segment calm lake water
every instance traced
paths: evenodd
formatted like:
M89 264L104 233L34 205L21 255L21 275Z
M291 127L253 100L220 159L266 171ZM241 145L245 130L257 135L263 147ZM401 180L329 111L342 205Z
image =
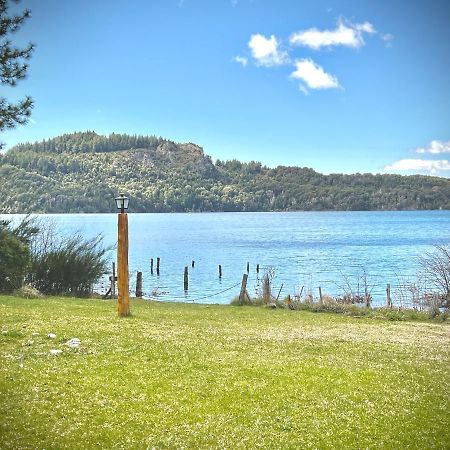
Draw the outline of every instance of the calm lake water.
M304 287L303 292L313 292L316 296L320 285L324 292L337 295L342 293L342 286L349 284L356 290L359 276L366 271L373 296L380 303L384 301L386 283L396 284L401 280L414 278L420 268L419 257L438 243L450 243L450 211L396 212L310 212L266 213L129 214L129 253L130 287L134 291L136 271L143 271L145 296L170 301L192 301L204 303L227 303L239 293L240 282L248 261L250 265L248 289L251 295L255 294L265 271L271 268L274 275L273 290L276 295L283 284L281 296L298 293ZM87 238L103 233L105 245L115 245L117 241L117 214L62 214L38 216L51 219L61 233L70 235L78 232ZM150 258L161 258L160 276L150 274ZM183 292L183 272L185 266L189 266L189 292ZM108 284L105 278L97 289L105 293ZM111 262L116 258L113 250L108 256ZM218 275L218 264L222 266L222 279ZM261 268L259 275L255 272L257 263ZM195 268L191 267L191 260L195 260Z

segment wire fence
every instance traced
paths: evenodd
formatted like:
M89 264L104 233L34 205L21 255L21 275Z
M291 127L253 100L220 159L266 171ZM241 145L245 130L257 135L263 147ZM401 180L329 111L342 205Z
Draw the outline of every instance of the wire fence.
M269 277L272 296L281 300L289 296L296 301L303 302L333 301L345 304L369 305L375 307L379 307L387 305L397 308L423 310L431 307L437 302L443 306L448 300L446 293L438 289L433 280L423 274L400 274L394 273L387 277L385 273L369 273L364 270L357 271L350 274L326 272L296 272L297 282L293 284L291 280L283 280L283 276L277 276L276 269L270 266L259 266L259 271L247 286L248 292L252 298L262 297L262 284L265 277ZM220 303L230 303L232 299L239 295L241 280L231 278L205 281L197 278L186 290L182 289L182 283L175 284L172 276L171 283L164 283L171 278L167 276L149 277L144 281L143 298L161 301L185 302ZM96 291L103 294L110 288L110 282L106 276L96 287ZM136 290L136 270L130 270L130 293L133 297ZM177 276L177 280L182 278Z

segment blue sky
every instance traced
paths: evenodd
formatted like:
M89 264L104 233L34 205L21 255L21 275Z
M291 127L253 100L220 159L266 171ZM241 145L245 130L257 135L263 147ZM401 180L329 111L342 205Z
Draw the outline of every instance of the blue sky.
M192 0L23 0L18 7L31 9L32 17L14 37L15 43L36 42L36 50L30 62L29 77L14 88L2 88L2 95L12 100L29 93L35 102L32 120L27 126L3 133L0 139L10 147L18 142L39 140L74 131L91 130L104 134L119 132L157 135L179 142L195 142L215 159L258 160L270 166L283 165L309 166L320 172L427 173L450 177L450 1L410 1Z

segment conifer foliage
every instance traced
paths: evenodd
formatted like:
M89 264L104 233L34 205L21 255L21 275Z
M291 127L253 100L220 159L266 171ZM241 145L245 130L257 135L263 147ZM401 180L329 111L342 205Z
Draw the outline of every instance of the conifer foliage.
M19 30L25 21L32 15L28 9L24 10L21 14L9 14L7 0L0 0L0 84L11 87L16 86L18 81L26 78L28 67L28 61L31 57L34 48L34 44L30 43L24 48L19 48L13 45L10 36ZM33 101L31 97L27 96L16 103L10 103L5 97L0 97L0 132L13 128L20 124L25 124L30 116L33 105Z

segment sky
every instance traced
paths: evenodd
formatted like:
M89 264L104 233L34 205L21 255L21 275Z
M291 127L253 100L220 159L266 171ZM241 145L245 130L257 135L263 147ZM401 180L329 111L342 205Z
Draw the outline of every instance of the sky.
M323 173L421 173L450 177L450 0L398 0L356 1L310 0L23 0L16 9L30 8L32 16L12 38L15 45L36 44L27 77L14 88L2 86L0 94L11 101L31 94L35 105L30 123L0 135L7 149L20 142L41 140L76 131L93 130L100 134L120 133L154 135L175 141L196 143L215 159L257 160L271 167L282 165L309 167Z

